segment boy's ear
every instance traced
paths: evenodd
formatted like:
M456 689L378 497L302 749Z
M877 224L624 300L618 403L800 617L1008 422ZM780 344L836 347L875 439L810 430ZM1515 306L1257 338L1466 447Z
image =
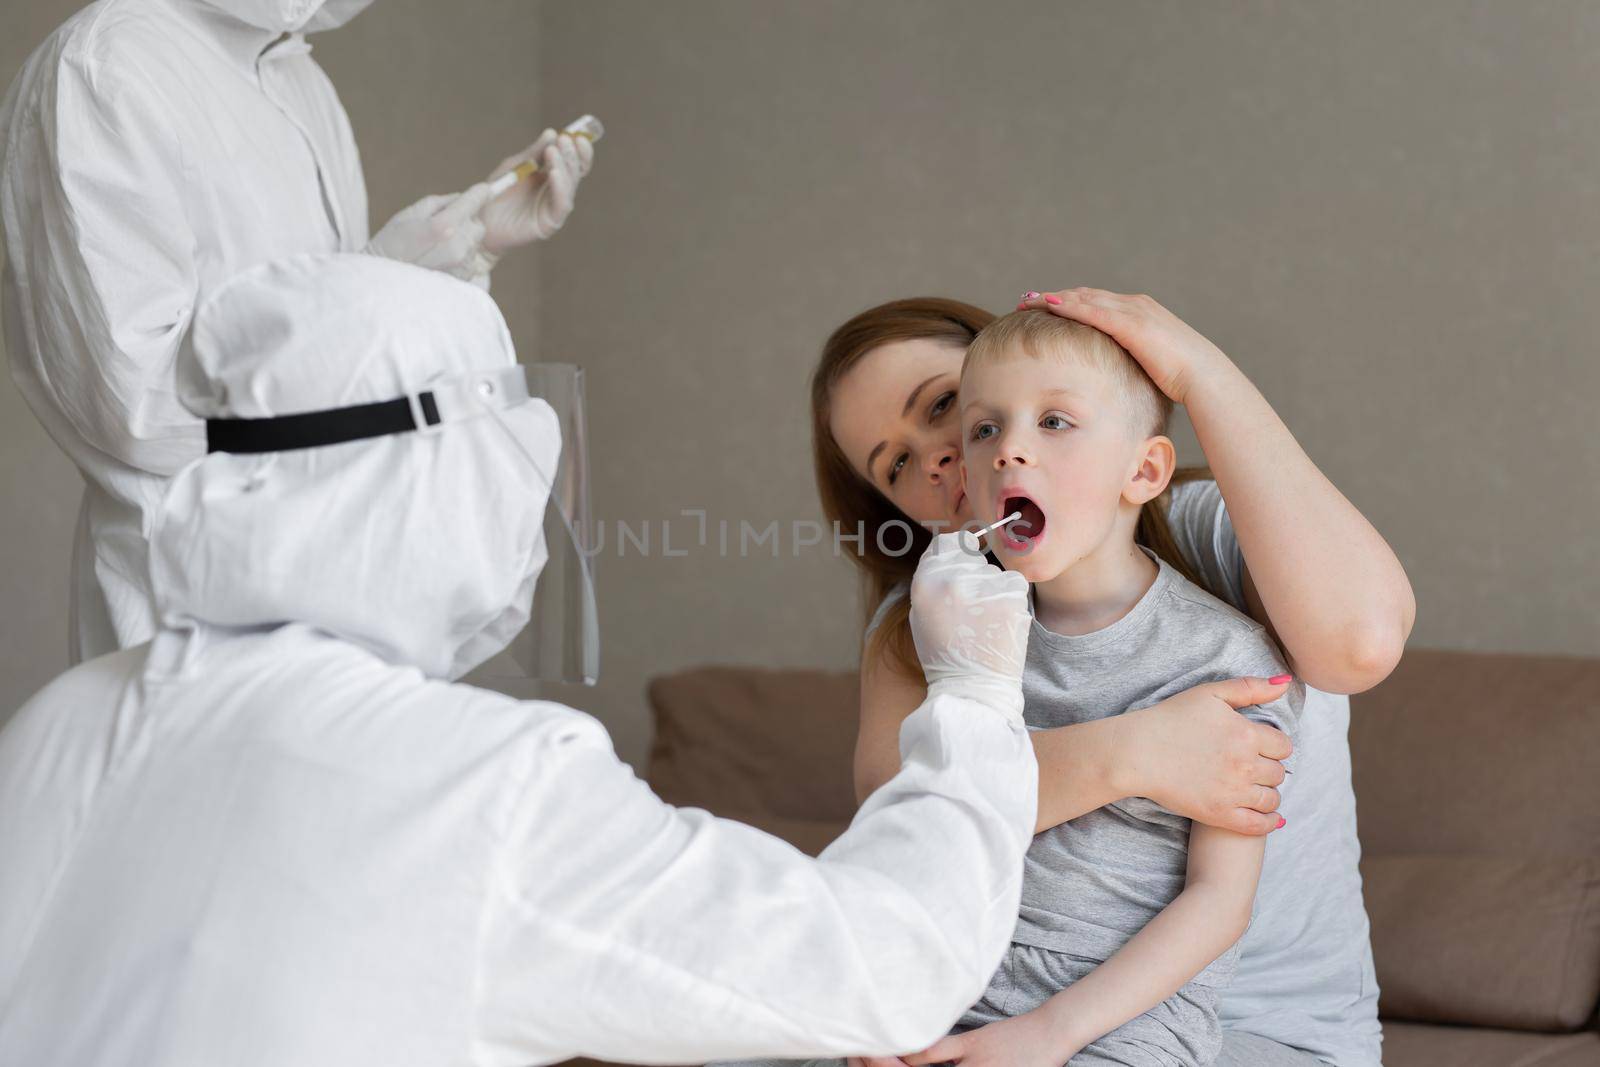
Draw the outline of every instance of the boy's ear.
M1138 464L1123 492L1123 497L1130 502L1141 505L1155 498L1167 487L1176 468L1176 454L1174 445L1169 438L1163 435L1156 435L1145 440L1142 444Z

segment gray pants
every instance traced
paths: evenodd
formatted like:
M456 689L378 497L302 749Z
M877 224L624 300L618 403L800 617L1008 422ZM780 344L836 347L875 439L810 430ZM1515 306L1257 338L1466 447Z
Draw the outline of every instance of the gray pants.
M1326 1067L1326 1063L1310 1054L1252 1034L1222 1031L1217 1021L1216 990L1191 982L1159 1005L1087 1045L1068 1061L1068 1067ZM1098 966L1096 961L1013 943L981 999L964 1013L951 1032L961 1033L1030 1011ZM740 1067L801 1067L800 1061L751 1061ZM803 1067L843 1067L843 1060L803 1061Z
M1224 1030L1219 1054L1210 1067L1326 1067L1325 1062L1307 1053L1259 1036L1242 1032ZM844 1067L845 1060L774 1061L749 1061L750 1067ZM1087 1060L1082 1053L1069 1061L1076 1067L1087 1064L1095 1065L1152 1062L1148 1060L1123 1060L1109 1059L1099 1056Z
M1308 1053L1279 1043L1271 1039L1239 1031L1224 1030L1223 1042L1219 1055L1212 1067L1327 1067L1326 1062Z

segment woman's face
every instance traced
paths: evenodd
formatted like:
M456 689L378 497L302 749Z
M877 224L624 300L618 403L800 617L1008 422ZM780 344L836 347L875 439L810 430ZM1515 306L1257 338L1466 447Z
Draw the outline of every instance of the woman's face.
M959 413L956 395L965 348L929 338L889 342L868 352L838 380L833 391L830 429L853 468L911 519L920 523L941 523L947 531L969 520L963 486Z

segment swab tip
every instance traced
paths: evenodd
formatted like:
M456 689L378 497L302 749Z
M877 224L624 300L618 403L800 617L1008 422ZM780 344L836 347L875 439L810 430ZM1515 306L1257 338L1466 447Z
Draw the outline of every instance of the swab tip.
M980 536L987 534L1009 523L1021 518L1022 514L1020 511L1016 511L992 524L977 531L976 534Z

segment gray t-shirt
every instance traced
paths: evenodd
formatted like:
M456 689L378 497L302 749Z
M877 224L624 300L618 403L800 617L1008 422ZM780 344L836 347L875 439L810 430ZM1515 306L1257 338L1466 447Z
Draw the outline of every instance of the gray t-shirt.
M1269 836L1251 924L1241 941L1234 979L1220 997L1219 1014L1225 1030L1251 1032L1310 1052L1339 1067L1380 1067L1381 1033L1377 1016L1378 994L1358 863L1360 855L1347 735L1350 715L1349 698L1306 687L1292 767L1295 773L1283 783L1280 811L1289 823ZM1167 517L1184 559L1236 610L1246 611L1242 588L1243 558L1219 491L1213 480L1174 485ZM881 604L873 626L892 602L905 595L903 588Z
M1218 1014L1225 1029L1247 1031L1306 1050L1339 1067L1381 1067L1381 1030L1377 1015L1378 994L1359 868L1360 853L1348 738L1350 698L1307 687L1291 777L1284 780L1280 809L1288 825L1269 835L1251 924L1239 944L1240 953L1234 981L1221 996ZM1235 608L1246 611L1242 587L1243 558L1218 486L1210 480L1174 485L1168 521L1183 557Z
M1158 574L1146 592L1125 616L1094 632L1077 636L1054 633L1033 621L1024 680L1025 718L1029 729L1048 729L1092 721L1152 705L1196 685L1241 676L1270 677L1287 672L1281 656L1261 625L1196 586L1147 549L1140 549L1158 564ZM1107 960L1178 896L1185 886L1190 821L1144 797L1121 799L1037 835L1027 854L1016 942L1099 961ZM1284 730L1298 746L1304 687L1295 682L1274 702L1242 709L1244 715ZM1190 982L1221 989L1232 981L1238 953L1237 945L1210 964ZM1285 765L1293 771L1303 754L1298 750Z

